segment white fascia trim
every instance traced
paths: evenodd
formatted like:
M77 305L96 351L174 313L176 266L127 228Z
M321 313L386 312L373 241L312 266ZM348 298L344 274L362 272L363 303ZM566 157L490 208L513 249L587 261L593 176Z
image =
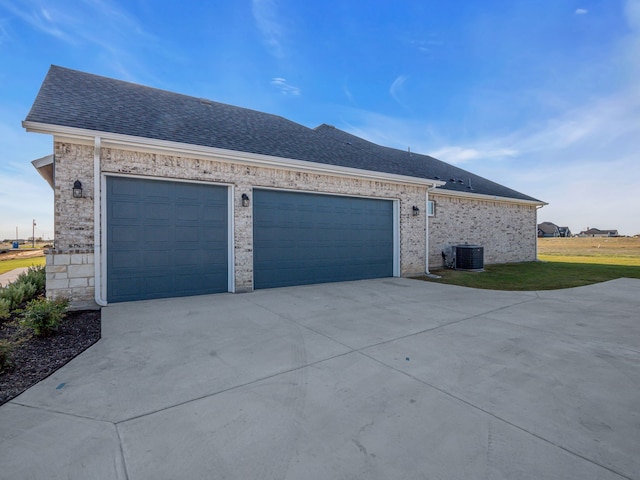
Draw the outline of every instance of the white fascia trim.
M496 196L483 194L463 192L459 192L440 189L433 189L430 194L438 196L438 195L471 199L504 203L528 205L535 206L541 206L548 205L548 203L540 201L516 199L507 197Z
M439 180L420 178L325 164L293 159L285 159L278 157L182 143L127 135L110 133L72 127L23 121L22 126L29 132L59 135L84 141L91 141L97 136L101 137L103 147L114 146L128 147L139 150L143 148L164 153L168 152L174 155L179 154L199 158L220 160L256 166L263 166L330 175L351 177L410 185L415 185L432 187L441 186L447 183Z

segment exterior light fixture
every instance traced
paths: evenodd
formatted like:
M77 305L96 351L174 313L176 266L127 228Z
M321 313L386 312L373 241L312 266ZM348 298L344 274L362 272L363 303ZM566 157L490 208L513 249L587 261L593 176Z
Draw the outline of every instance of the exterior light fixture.
M412 208L413 212L413 216L418 216L420 211L420 210L417 206L413 206Z
M80 181L76 180L73 185L73 197L76 198L82 198L83 196L82 185Z
M250 201L248 195L245 193L243 193L241 199L242 197L242 206L245 207L249 207L250 203Z

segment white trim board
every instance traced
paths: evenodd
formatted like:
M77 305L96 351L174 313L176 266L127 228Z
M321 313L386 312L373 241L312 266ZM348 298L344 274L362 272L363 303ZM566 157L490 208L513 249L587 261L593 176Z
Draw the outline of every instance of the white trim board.
M169 153L204 159L230 162L248 165L271 167L336 176L361 178L409 185L432 186L440 186L446 183L439 180L414 177L306 161L223 149L141 137L82 129L78 128L23 121L23 128L30 132L50 134L60 138L55 139L61 141L66 138L77 143L91 144L94 137L101 136L103 148L119 148L156 153Z

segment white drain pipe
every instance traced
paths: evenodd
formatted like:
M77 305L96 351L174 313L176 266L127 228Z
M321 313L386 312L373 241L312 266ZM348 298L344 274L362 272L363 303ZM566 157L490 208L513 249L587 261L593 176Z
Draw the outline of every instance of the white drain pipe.
M94 225L94 298L96 303L100 306L106 306L107 302L102 297L102 267L101 228L101 201L102 197L101 178L101 138L97 136L94 139Z

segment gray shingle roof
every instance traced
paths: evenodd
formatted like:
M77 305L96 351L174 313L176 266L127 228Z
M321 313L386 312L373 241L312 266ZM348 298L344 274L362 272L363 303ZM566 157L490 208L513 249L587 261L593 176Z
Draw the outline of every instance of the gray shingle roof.
M245 152L421 178L437 179L448 182L441 189L511 198L521 200L538 201L533 198L431 157L378 145L327 125L312 129L278 116L238 107L55 66L51 66L26 121L85 129Z

